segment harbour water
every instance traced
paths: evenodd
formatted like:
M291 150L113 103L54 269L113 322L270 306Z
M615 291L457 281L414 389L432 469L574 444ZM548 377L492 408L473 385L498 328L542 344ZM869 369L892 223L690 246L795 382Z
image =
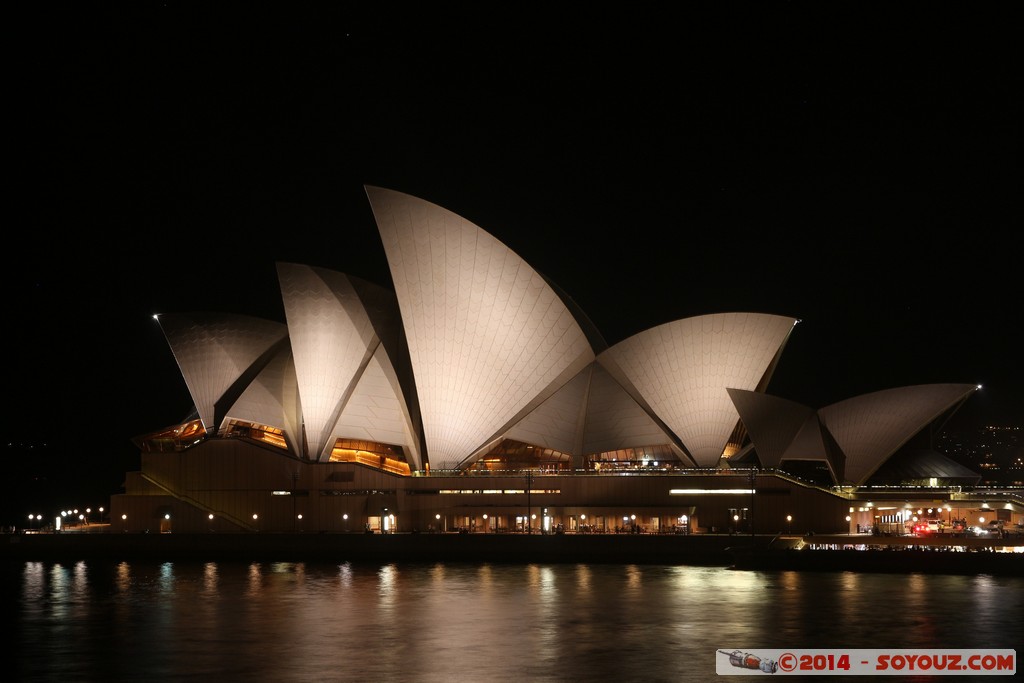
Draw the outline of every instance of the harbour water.
M4 618L15 625L7 650L14 653L14 681L416 681L446 683L454 681L707 681L715 678L716 651L764 648L1014 648L1024 641L1024 577L731 570L722 567L637 564L504 564L478 563L105 561L91 559L69 562L33 561L6 563L3 568ZM904 681L930 679L901 676Z

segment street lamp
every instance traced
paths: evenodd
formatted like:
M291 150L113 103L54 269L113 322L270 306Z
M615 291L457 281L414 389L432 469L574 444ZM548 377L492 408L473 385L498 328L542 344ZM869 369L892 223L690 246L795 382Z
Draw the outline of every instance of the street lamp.
M532 506L531 502L532 484L532 471L527 470L527 487L526 491L527 497L527 519L528 527L527 532L528 534L532 533L532 522L533 516L531 512Z
M755 534L754 517L754 509L757 478L757 469L751 469L750 474L750 490L751 494L750 501L750 513L749 518L750 528L751 544L754 545Z
M348 522L349 517L347 513L343 513L343 519L345 523L345 530L347 533L349 529Z
M787 515L786 520L787 520L788 530L787 528L787 533L791 535L792 517L792 515Z
M127 515L123 513L121 517L122 521L123 532L126 532L126 523Z
M254 522L255 531L259 532L258 523L258 514L254 513L252 516L252 518Z

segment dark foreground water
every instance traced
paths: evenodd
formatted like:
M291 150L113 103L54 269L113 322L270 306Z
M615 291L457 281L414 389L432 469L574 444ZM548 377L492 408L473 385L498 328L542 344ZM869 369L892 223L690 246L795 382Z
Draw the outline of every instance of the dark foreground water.
M357 564L260 563L104 563L92 561L66 564L46 562L13 563L3 570L5 649L15 657L3 668L5 680L41 681L438 681L714 681L716 650L767 648L1019 648L1024 639L1024 578L1012 577L734 571L716 567L623 565ZM970 680L960 675L935 680Z

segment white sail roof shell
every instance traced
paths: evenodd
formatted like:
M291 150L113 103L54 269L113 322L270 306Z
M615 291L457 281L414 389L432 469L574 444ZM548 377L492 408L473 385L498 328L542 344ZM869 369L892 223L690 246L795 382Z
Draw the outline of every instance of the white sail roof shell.
M795 318L759 313L719 313L678 320L639 333L609 348L597 360L675 434L699 467L716 467L740 416L727 392L728 387L753 390L761 385L797 322Z
M554 383L574 368L579 372L595 355L578 322L555 291L518 255L481 228L446 209L402 193L374 187L366 188L385 250L399 304L416 381L428 457L432 468L453 470L508 428L509 421L533 402L547 397L561 387Z
M589 386L590 368L576 376L534 410L519 421L503 436L507 438L573 455L580 453Z
M830 446L834 440L820 421L817 411L796 402L758 392L729 388L728 392L739 412L742 420L754 445L761 465L767 468L777 468L784 460L801 460L820 461L827 464L835 482L842 482L845 478L845 458L838 446Z
M822 423L829 431L846 456L845 477L847 481L856 484L863 484L878 467L917 433L952 407L964 401L979 388L973 384L930 384L895 388L857 396L831 405L818 411Z
M312 459L320 459L333 445L329 437L343 406L363 368L379 342L369 318L351 284L343 274L289 263L279 263L278 273L301 399L308 451Z
M363 439L404 446L412 466L418 465L420 450L413 432L405 398L392 364L361 294L375 287L347 276L331 270L290 263L278 263L278 272L285 309L304 421L308 458L327 460L337 438Z
M762 465L775 468L784 460L816 460L827 462L840 484L863 485L882 464L933 421L970 396L979 387L971 384L933 384L894 388L853 397L818 410L784 399L760 393L730 389L729 393L741 414ZM830 443L834 443L840 452L833 452Z
M298 457L303 457L301 434L302 412L292 355L289 348L276 355L270 363L260 371L253 382L247 386L241 395L228 410L226 418L281 428L291 452Z
M215 406L242 377L244 373L252 371L254 364L287 336L286 325L249 316L220 313L198 312L189 314L164 314L157 317L191 395L204 429L215 434L224 415L215 416Z
M394 369L383 345L380 345L364 369L349 399L346 403L331 433L329 443L333 444L338 439L356 439L402 446L409 466L414 470L422 469L420 449L407 407L407 403ZM327 452L321 459L327 459L331 453Z
M749 435L755 446L761 465L767 468L776 468L798 440L798 436L806 431L806 425L817 423L817 415L814 409L786 399L754 391L729 388L728 393L736 406ZM825 460L826 449L819 432L817 439L800 439L802 444L810 443L811 447L802 446L796 459L806 459Z
M599 453L631 448L638 448L666 444L672 445L678 456L683 457L682 452L672 444L672 439L654 419L599 363L594 363L587 406L586 427L583 454Z

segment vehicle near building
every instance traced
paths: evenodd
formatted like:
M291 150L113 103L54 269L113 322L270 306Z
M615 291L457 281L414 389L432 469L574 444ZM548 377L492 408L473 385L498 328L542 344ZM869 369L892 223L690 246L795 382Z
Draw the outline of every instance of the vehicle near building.
M942 533L946 528L946 526L942 520L925 520L916 523L913 527L912 533L915 535L922 536L938 533Z

